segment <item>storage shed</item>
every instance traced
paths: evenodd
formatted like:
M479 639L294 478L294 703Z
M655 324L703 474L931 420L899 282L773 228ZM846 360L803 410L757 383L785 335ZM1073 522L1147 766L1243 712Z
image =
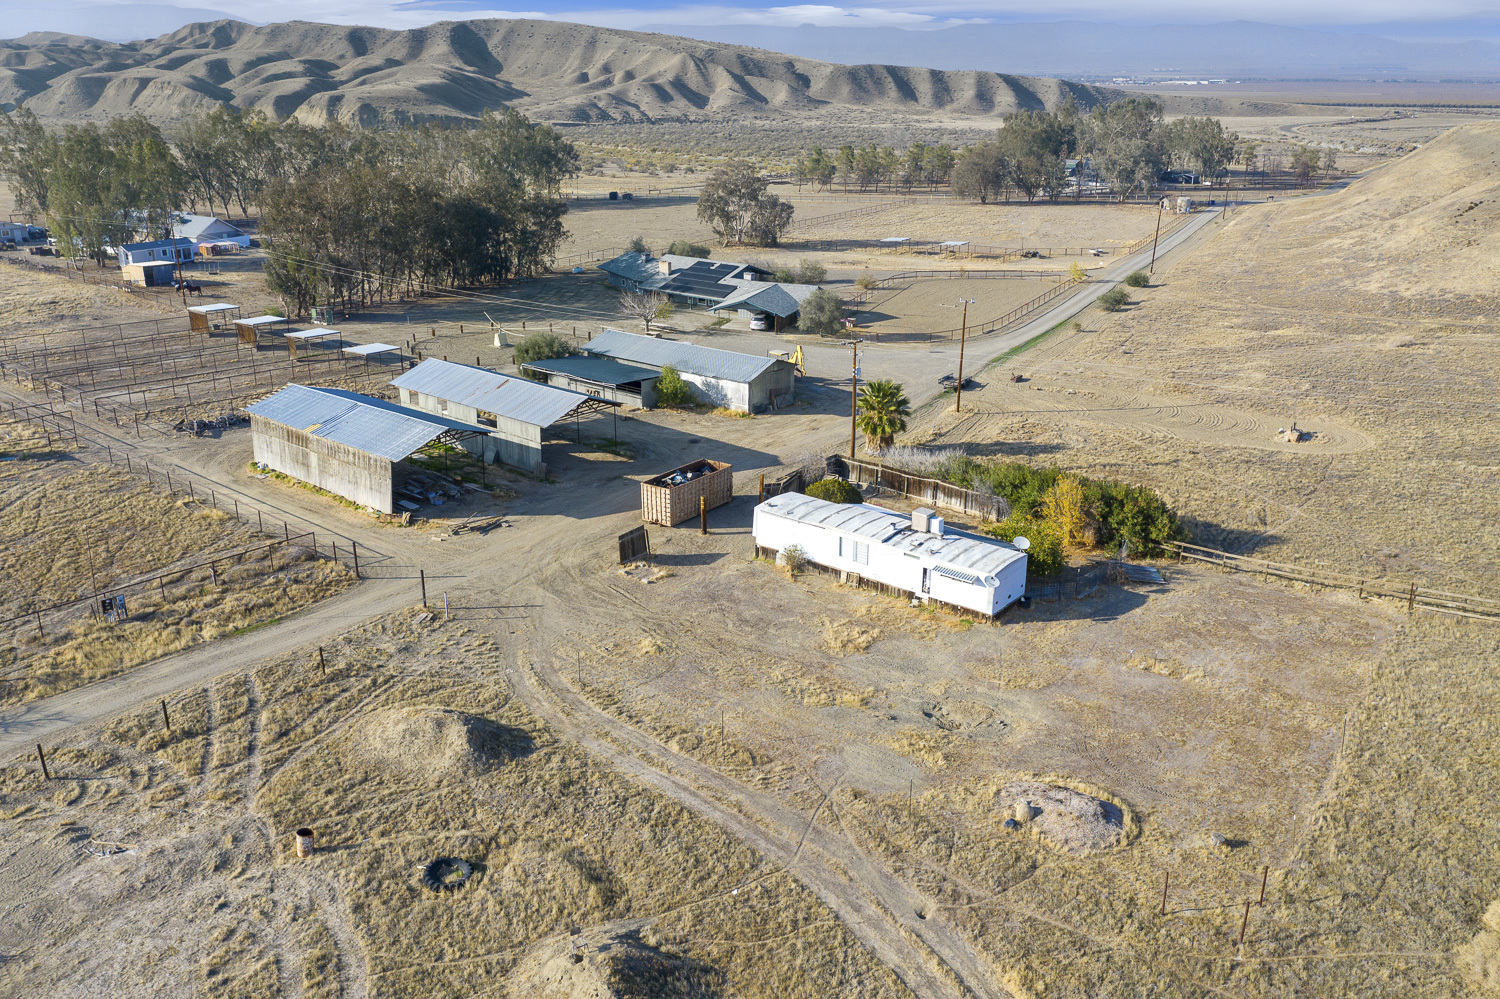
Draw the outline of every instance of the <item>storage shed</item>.
M400 393L401 402L421 410L483 426L488 433L463 445L487 462L499 462L537 474L545 474L542 449L542 430L570 417L578 418L606 411L620 404L484 368L429 358L391 381Z
M122 276L126 282L143 287L170 287L174 281L177 265L170 261L157 261L153 262L128 263L121 266Z
M672 526L697 516L701 509L713 509L731 502L733 498L732 465L723 462L701 459L684 465L642 483L642 517L646 522Z
M586 355L609 358L658 371L670 365L690 384L701 401L713 405L744 412L760 412L791 404L795 386L795 368L789 360L706 347L691 343L606 329L582 348Z
M290 384L267 398L246 407L250 414L254 460L280 472L384 513L394 513L394 487L401 473L403 459L434 444L462 445L468 439L486 435L487 428L410 409L387 401L343 390Z
M754 510L753 531L758 548L779 553L796 544L810 561L829 569L928 601L935 601L994 617L1025 593L1027 556L1010 543L950 528L932 510L920 509L908 515L866 504L836 504L797 493L784 493L762 502Z
M643 409L653 409L656 404L655 385L660 376L657 370L623 363L606 357L570 356L525 363L520 366L523 372L552 386L590 395Z

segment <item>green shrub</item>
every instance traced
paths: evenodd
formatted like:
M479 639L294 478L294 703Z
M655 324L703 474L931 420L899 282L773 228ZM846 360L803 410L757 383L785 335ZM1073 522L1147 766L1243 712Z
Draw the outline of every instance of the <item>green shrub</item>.
M1008 542L1019 536L1025 536L1029 541L1027 570L1029 578L1055 575L1061 572L1065 565L1062 536L1058 530L1050 524L1017 514L1013 514L1004 521L986 526L984 532Z
M1097 301L1101 308L1107 312L1117 312L1122 310L1130 301L1129 293L1123 288L1115 287L1101 295Z
M649 253L649 250L642 236L638 235L630 240L627 245L627 252L636 253Z
M1131 273L1124 278L1124 284L1133 288L1144 288L1149 286L1150 282L1150 277L1146 272L1138 270Z
M825 478L813 483L805 488L805 495L831 502L847 504L862 502L862 495L857 487L844 480L836 478Z
M656 383L656 396L658 405L669 407L683 407L695 404L698 400L692 388L674 367L668 365L663 367L661 374Z
M514 360L518 365L531 362L574 355L577 351L572 345L558 335L548 332L533 332L515 346Z
M711 254L709 247L683 240L679 240L671 243L666 253L680 256L700 258L708 258Z

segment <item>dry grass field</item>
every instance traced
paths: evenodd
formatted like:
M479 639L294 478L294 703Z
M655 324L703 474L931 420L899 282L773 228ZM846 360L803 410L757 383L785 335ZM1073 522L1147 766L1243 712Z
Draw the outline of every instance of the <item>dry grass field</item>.
M0 775L9 888L0 892L5 919L0 980L21 994L94 990L107 983L127 994L183 990L210 996L682 996L910 995L807 890L722 831L661 796L646 792L552 732L512 696L510 657L456 625L413 624L414 611L369 623L327 649L327 673L305 654L273 654L261 668L169 697L174 727L166 731L157 708L124 714L99 732L52 754L53 783L44 782L35 763L10 765ZM474 876L461 890L434 893L418 884L421 864L450 855L472 863ZM293 856L293 830L314 826L319 851L309 860Z
M0 659L0 702L30 701L107 677L191 645L234 633L302 608L352 585L353 573L338 563L313 558L305 549L261 550L222 564L215 573L195 566L211 553L240 551L267 540L221 511L188 499L169 496L126 472L54 457L0 464L0 575L8 581L0 600L0 619L24 618L5 627ZM46 630L39 633L25 614L165 573L160 583L127 591L128 619L114 624L94 613L88 600L46 617Z

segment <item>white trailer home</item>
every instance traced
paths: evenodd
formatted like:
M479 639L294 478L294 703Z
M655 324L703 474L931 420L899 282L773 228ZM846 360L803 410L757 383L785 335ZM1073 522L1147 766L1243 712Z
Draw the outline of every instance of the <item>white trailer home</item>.
M932 510L920 509L908 516L867 504L836 504L793 492L766 499L754 509L753 533L758 547L779 553L796 544L807 559L823 567L889 586L927 602L936 601L991 616L998 614L1025 593L1027 555L1006 542L949 528Z

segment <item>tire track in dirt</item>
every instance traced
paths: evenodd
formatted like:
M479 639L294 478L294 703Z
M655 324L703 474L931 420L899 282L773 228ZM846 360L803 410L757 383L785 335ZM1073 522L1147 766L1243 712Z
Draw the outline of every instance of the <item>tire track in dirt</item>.
M571 738L626 773L721 826L786 869L814 891L860 941L920 997L1007 996L978 955L946 925L922 915L932 904L833 832L808 822L808 818L770 795L753 790L689 758L678 756L633 728L601 712L571 690L554 671L534 665L518 672L517 694L562 736ZM800 849L792 831L804 827Z

